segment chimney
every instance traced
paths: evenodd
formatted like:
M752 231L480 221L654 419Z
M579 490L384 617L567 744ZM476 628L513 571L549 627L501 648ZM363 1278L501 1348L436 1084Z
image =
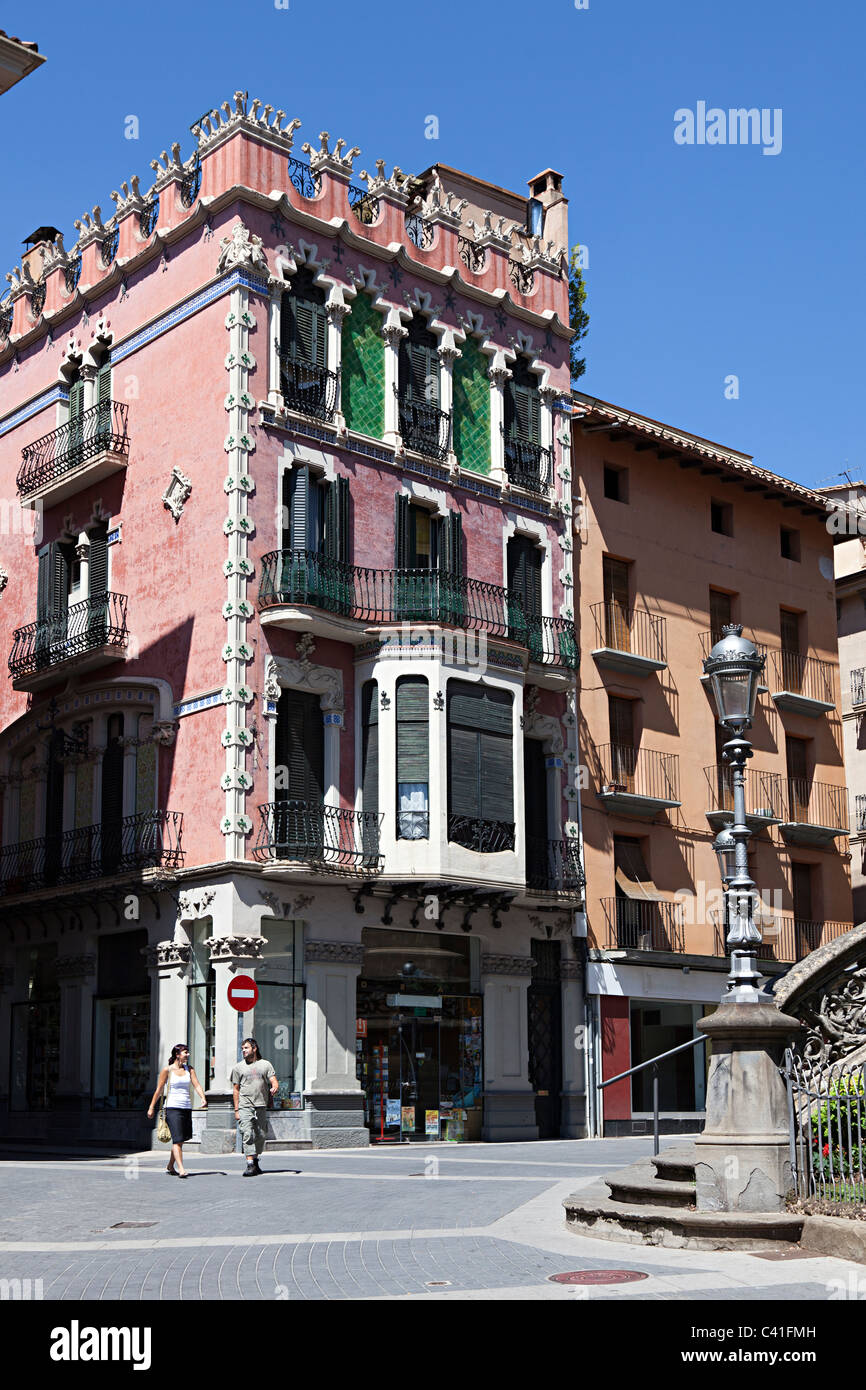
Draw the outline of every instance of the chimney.
M42 226L32 233L23 243L25 250L22 255L22 267L28 267L33 281L38 282L42 275L45 256L48 247L60 234L59 230L51 226Z
M529 181L530 199L528 226L533 234L533 203L541 205L541 229L540 234L545 242L552 241L556 245L569 249L567 212L568 202L562 191L562 175L550 167ZM536 220L539 214L536 208Z

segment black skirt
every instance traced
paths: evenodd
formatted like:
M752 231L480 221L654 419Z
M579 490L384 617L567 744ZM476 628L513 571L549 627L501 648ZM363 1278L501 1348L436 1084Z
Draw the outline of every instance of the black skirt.
M193 1130L192 1121L192 1110L178 1107L165 1107L165 1118L171 1132L172 1143L181 1143L192 1139Z

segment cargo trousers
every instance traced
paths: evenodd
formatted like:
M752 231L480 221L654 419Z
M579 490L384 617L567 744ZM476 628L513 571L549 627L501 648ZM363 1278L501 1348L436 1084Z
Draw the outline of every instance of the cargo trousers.
M239 1122L244 1155L260 1155L264 1150L268 1124L268 1113L267 1106L245 1107L242 1103L239 1109Z

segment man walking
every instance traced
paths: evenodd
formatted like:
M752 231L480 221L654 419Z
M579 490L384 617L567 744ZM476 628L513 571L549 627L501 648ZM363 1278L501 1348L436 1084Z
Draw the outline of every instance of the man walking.
M233 1089L234 1112L240 1127L246 1163L244 1177L260 1175L259 1156L264 1147L267 1130L267 1110L268 1082L271 1095L275 1095L279 1089L275 1070L270 1062L261 1058L255 1038L250 1037L243 1040L242 1047L243 1060L233 1068L230 1079Z

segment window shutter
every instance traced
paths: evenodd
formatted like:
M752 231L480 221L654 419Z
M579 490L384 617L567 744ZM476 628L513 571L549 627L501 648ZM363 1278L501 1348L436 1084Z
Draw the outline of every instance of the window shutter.
M448 692L449 754L449 787L450 809L453 814L513 823L512 714L512 697L509 692L459 681L449 681Z
M510 736L512 729L512 698L510 692L460 681L449 681L449 720L453 723L487 732Z
M53 542L51 546L50 610L52 616L61 616L67 611L68 605L69 577L69 568L66 547L57 542Z
M282 512L280 532L280 549L287 550L291 548L291 521L292 481L292 470L286 469L282 475Z
M400 569L406 569L410 567L409 551L409 532L410 500L407 494L398 493L395 497L395 568Z
M89 567L89 597L94 597L105 594L108 588L107 525L102 523L89 533L90 546Z
M277 788L276 799L302 801L313 807L320 807L323 801L324 767L324 740L322 716L318 695L292 690L283 690L278 706L276 748L277 764L286 768L285 786Z
M479 736L477 732L453 726L449 726L449 809L452 814L476 818L480 817L479 774Z
M379 754L378 685L376 681L367 681L362 688L362 786L363 808L365 812L377 813L379 809L378 785L379 781Z
M69 400L69 417L70 421L80 418L83 412L83 382L79 377L70 385Z
M398 783L427 783L429 779L429 690L427 678L422 677L405 677L398 680L396 696L397 738L396 762Z
M97 380L96 399L99 404L103 404L110 401L111 397L111 369L110 362L106 361L99 369L97 375Z
M348 532L349 494L349 483L347 478L340 476L325 485L324 553L327 557L348 564L349 540Z
M441 540L439 559L440 572L458 578L462 577L462 514L457 511L450 511L442 521L440 534Z
M49 544L38 553L37 602L37 619L41 621L48 617L51 607L51 578L53 561L52 556L52 545Z
M280 312L280 350L284 352L292 352L295 341L295 299L287 288L282 294Z
M712 633L721 635L723 626L730 623L732 619L731 611L732 607L731 595L710 588L710 625ZM713 641L718 639L714 636Z
M518 597L521 601L523 612L529 617L539 617L541 613L541 575L543 556L539 548L527 538L518 536L508 541L508 586L510 593Z
M292 469L290 476L290 549L304 551L308 549L310 499L310 473L308 465L301 465Z
M499 735L482 732L479 736L480 742L480 765L481 815L483 819L502 822L513 822L514 816L512 740Z

